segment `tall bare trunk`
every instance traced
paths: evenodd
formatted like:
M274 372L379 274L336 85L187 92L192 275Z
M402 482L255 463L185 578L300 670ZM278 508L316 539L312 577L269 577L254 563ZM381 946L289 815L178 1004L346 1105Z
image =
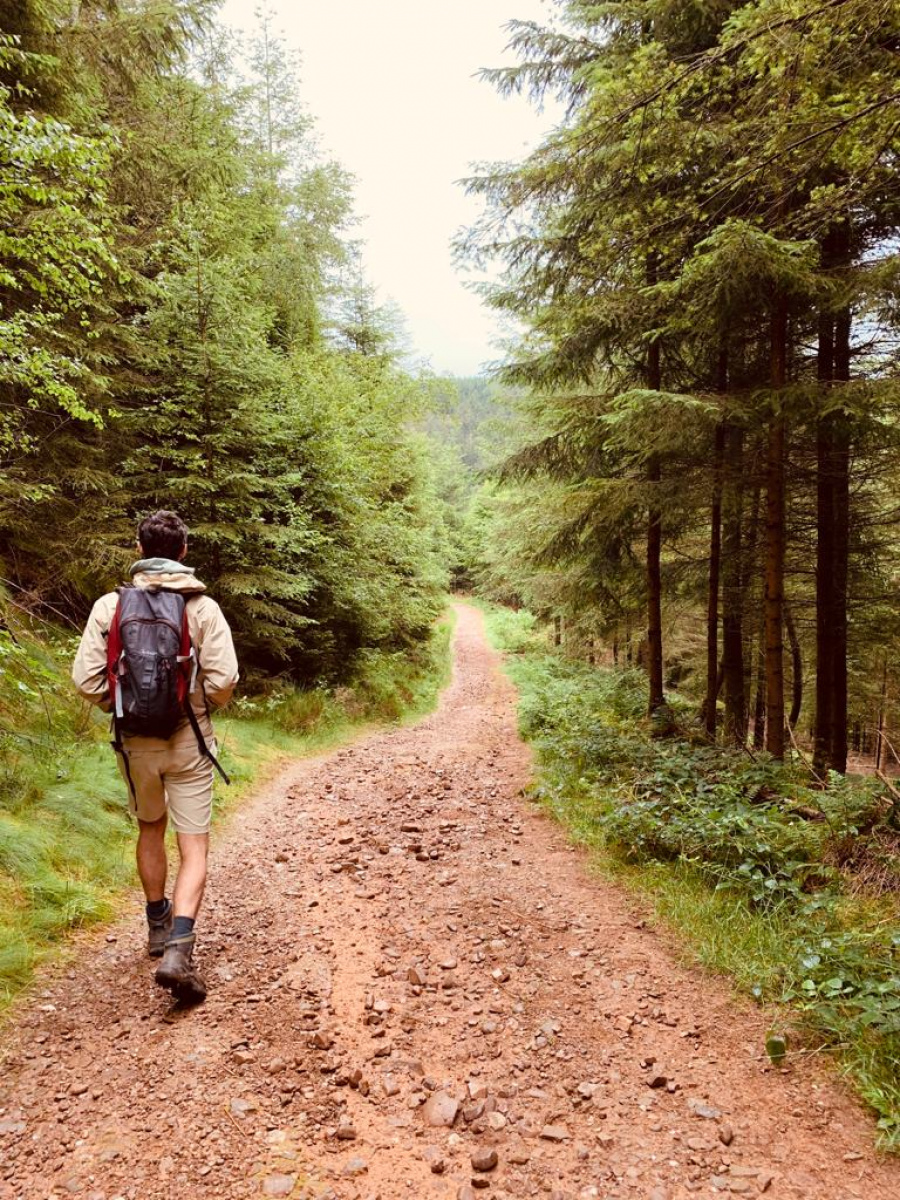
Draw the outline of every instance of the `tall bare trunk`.
M756 661L756 690L754 708L754 720L753 743L755 749L762 749L765 744L766 714L766 659L765 642L766 616L765 597L760 606L759 628L757 640Z
M816 432L817 476L816 633L816 712L813 761L816 770L822 774L831 767L834 715L834 645L833 641L834 553L833 416L827 414L819 419ZM817 372L819 381L824 385L830 384L834 375L834 319L832 313L821 313L819 319Z
M778 298L772 315L771 336L772 384L776 409L770 422L767 451L766 478L767 485L766 560L766 747L775 759L784 759L785 745L783 643L783 602L785 547L785 480L786 424L778 393L785 385L787 377L787 306L785 300Z
M847 672L848 630L847 606L848 598L850 512L850 465L851 433L849 417L838 412L835 418L834 445L834 618L832 672L833 686L833 708L831 764L835 771L845 773L847 764L848 690ZM837 314L835 322L835 383L847 382L850 377L850 350L851 316L847 308Z
M883 662L881 691L880 695L877 722L877 730L875 754L875 770L878 771L882 766L883 756L884 729L887 692L887 655L885 655Z
M648 668L649 690L648 709L650 716L664 704L662 628L661 609L661 525L662 517L658 495L661 476L659 457L653 453L648 461L647 474L650 494L648 512L646 559L648 622ZM659 342L655 340L648 346L647 371L648 388L661 391L661 355ZM647 274L649 283L655 283L659 274L656 255L651 255L648 263Z
M723 504L722 605L723 666L725 695L725 739L734 744L742 744L746 738L747 716L743 637L744 588L743 583L743 459L744 435L742 430L733 426L728 429L726 449L727 462Z
M793 730L798 722L802 707L803 695L803 672L802 651L790 607L785 600L784 609L784 619L791 652L792 668L792 703L788 721L789 728Z
M715 433L710 528L710 558L708 582L707 623L707 684L704 708L706 734L715 741L717 725L717 706L719 667L718 645L719 641L719 589L721 558L723 467L727 427L723 420L717 425Z

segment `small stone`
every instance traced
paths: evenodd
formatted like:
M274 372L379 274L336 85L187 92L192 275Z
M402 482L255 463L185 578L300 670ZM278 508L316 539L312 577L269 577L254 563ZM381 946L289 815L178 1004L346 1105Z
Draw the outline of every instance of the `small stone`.
M290 1196L297 1178L295 1175L274 1174L264 1179L262 1187L263 1194L268 1197L285 1197Z
M439 1148L435 1146L427 1146L423 1152L423 1159L428 1165L431 1172L438 1175L443 1174L446 1168L446 1163L443 1155Z
M382 1088L385 1096L389 1097L397 1095L400 1091L400 1087L399 1083L394 1076L387 1074L382 1077Z
M492 1111L487 1116L487 1123L489 1128L497 1133L507 1125L507 1119L505 1115L497 1111Z
M357 1133L354 1126L348 1122L340 1123L335 1134L338 1140L347 1141L356 1139Z
M555 1142L560 1142L568 1139L570 1135L568 1131L565 1127L558 1125L545 1125L540 1132L540 1138Z
M719 1141L726 1146L730 1146L734 1138L734 1133L730 1124L724 1122L719 1125L718 1133Z
M86 1094L89 1089L89 1085L82 1082L75 1082L70 1089L70 1094L77 1097Z
M717 1190L724 1191L730 1190L730 1180L727 1176L713 1175L710 1178L710 1183L713 1188Z
M716 1108L701 1101L691 1100L689 1103L689 1107L692 1113L699 1118L708 1119L719 1119L722 1115L721 1111Z
M312 1042L314 1047L325 1050L330 1049L334 1043L334 1036L329 1030L319 1030L313 1035Z
M435 1091L422 1108L423 1117L427 1125L434 1127L452 1127L456 1119L459 1109L458 1101L443 1091Z
M666 1087L669 1081L667 1075L658 1069L653 1067L649 1073L646 1080L647 1086L653 1089L657 1089Z
M462 1185L457 1192L457 1200L475 1200L475 1194L474 1190L470 1184L467 1183Z
M414 986L423 987L426 985L426 977L424 973L420 968L413 966L408 969L407 976L408 982Z
M482 1172L488 1172L493 1170L498 1164L498 1155L495 1149L486 1147L482 1147L475 1150L471 1156L471 1163L474 1170Z
M357 1177L368 1172L368 1164L366 1160L359 1156L355 1156L347 1161L342 1170L342 1176L350 1178Z
M234 1051L232 1056L235 1062L241 1065L246 1065L252 1063L256 1060L256 1055L248 1049L239 1049Z

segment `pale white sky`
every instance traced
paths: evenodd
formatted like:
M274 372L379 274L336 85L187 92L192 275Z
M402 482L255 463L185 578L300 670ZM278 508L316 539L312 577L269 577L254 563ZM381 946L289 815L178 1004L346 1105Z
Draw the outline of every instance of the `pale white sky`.
M476 374L483 363L497 359L498 321L465 286L451 259L450 240L460 227L473 223L480 206L455 182L470 173L472 162L520 159L554 123L551 112L540 114L523 98L501 99L491 86L474 77L479 68L513 63L513 56L503 53L509 36L503 25L511 19L550 21L555 6L547 0L461 0L439 4L421 0L345 0L323 4L292 0L271 0L276 23L290 45L303 53L301 94L316 123L322 147L356 177L355 191L366 273L382 300L393 299L402 311L415 354L441 373ZM239 29L251 29L257 0L224 0L221 19Z

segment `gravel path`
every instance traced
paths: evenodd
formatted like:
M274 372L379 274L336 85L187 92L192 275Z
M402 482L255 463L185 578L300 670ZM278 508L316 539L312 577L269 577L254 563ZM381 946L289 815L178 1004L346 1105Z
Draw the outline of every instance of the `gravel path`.
M900 1196L900 1164L872 1153L872 1123L833 1078L808 1061L786 1073L771 1070L762 1051L765 1026L761 1014L733 1000L725 986L679 964L665 940L642 926L622 892L589 876L583 855L568 848L560 831L521 798L530 762L515 730L514 695L487 646L478 612L459 605L454 678L437 713L415 726L379 734L329 756L295 763L240 811L215 849L198 959L211 987L208 1003L194 1012L173 1012L154 984L136 916L89 938L74 968L51 974L5 1035L6 1056L0 1080L0 1200L77 1196L92 1200L206 1200L266 1196L362 1200L475 1196L668 1200L736 1194L822 1200Z

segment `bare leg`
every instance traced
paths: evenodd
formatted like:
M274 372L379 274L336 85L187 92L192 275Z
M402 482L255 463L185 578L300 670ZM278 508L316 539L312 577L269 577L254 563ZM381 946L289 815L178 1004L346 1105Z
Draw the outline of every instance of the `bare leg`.
M164 899L167 875L167 861L165 845L165 835L168 817L164 815L155 822L138 821L139 829L136 853L137 869L148 903Z
M177 833L177 841L181 860L174 891L174 915L196 918L202 901L206 882L209 834L191 834Z

